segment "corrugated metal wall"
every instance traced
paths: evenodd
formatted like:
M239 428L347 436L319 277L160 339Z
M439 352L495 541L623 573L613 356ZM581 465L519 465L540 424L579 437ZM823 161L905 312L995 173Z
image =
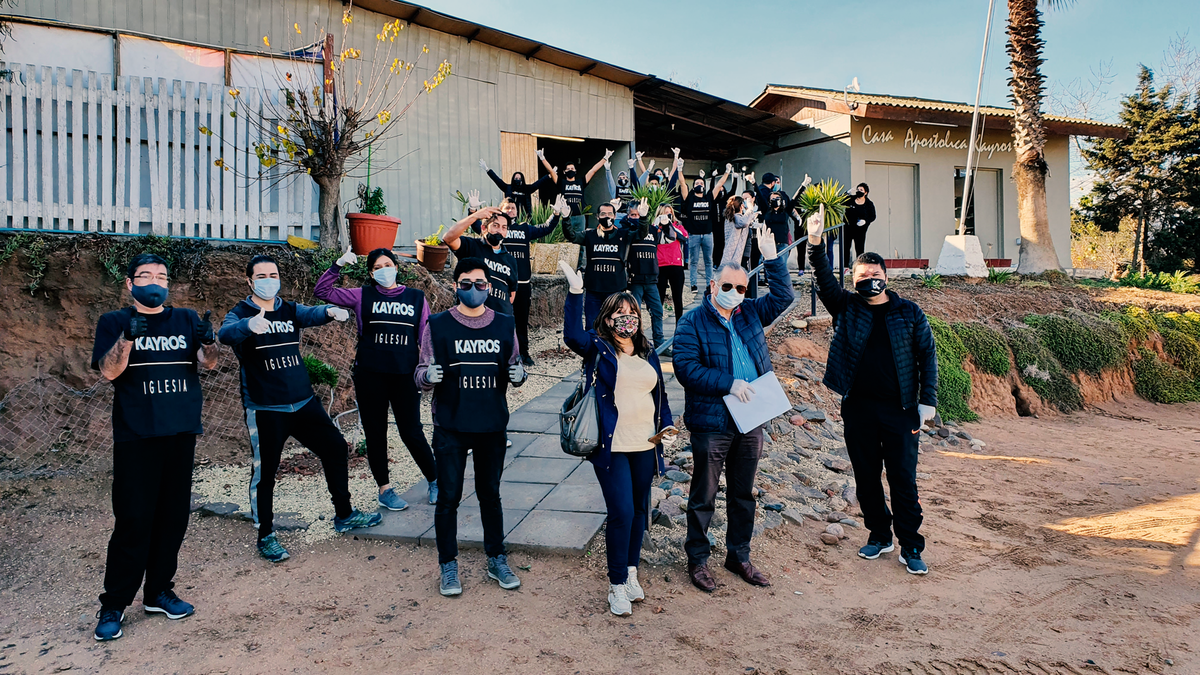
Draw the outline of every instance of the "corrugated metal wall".
M413 78L418 88L444 58L452 63L454 75L412 109L400 135L373 154L371 183L385 189L390 213L403 220L397 244L407 247L419 235L433 232L440 223L451 224L461 213L450 193L477 188L492 198L496 189L477 166L482 157L494 168L501 168L501 131L549 134L621 141L633 140L633 93L625 87L475 42L413 25L407 26L397 39L392 57L415 62L425 44L430 48ZM318 26L341 29L342 2L307 2L300 0L106 0L21 0L13 13L73 25L129 31L229 48L266 50L261 39L269 35L273 53L315 42ZM390 17L359 9L347 31L346 45L363 49L363 59L370 58L379 30ZM342 201L350 201L365 173L365 166L343 185ZM7 57L20 61L20 44L6 44ZM299 23L304 35L297 35L292 25ZM340 30L335 30L335 44L340 44Z

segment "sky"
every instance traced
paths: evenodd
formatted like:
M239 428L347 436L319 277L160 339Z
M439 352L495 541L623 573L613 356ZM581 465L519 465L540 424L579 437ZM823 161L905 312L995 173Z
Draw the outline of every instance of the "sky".
M988 9L988 0L863 1L814 3L795 0L760 2L689 0L682 2L607 0L423 0L432 9L643 73L652 74L738 102L749 103L770 83L840 89L857 77L863 92L973 102ZM1162 59L1164 46L1179 34L1186 34L1193 45L1200 43L1200 0L1077 0L1067 9L1046 11L1044 29L1047 90L1077 80L1086 83L1100 63L1111 61L1111 96L1132 91L1140 62L1155 67ZM1005 44L1006 2L996 0L981 103L1008 106ZM1096 117L1113 119L1117 108L1110 103Z

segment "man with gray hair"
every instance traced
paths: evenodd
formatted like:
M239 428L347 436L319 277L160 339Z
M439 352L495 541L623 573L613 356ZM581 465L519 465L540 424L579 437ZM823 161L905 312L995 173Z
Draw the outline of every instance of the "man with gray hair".
M762 426L744 433L739 432L722 398L731 394L748 403L755 395L751 382L772 370L764 329L791 305L794 295L785 259L778 257L772 232L762 224L756 228L771 294L757 299L745 299L751 280L739 263L725 262L717 270L701 305L684 314L675 331L673 362L676 376L685 389L685 423L691 432L694 466L687 511L688 532L685 545L691 582L706 593L715 590L717 584L707 564L711 551L707 533L715 508L715 499L722 469L726 470L727 528L725 568L755 586L770 586L769 578L750 563L750 543L756 508L753 491L763 440Z

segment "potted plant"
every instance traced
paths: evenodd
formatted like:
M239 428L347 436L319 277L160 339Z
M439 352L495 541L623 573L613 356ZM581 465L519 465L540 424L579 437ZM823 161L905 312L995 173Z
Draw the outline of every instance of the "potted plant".
M369 186L360 183L358 187L358 212L345 214L349 224L349 235L353 252L359 255L365 255L374 249L383 248L390 249L394 247L398 227L401 223L400 219L386 215L387 208L382 189L377 187L372 191Z
M443 243L441 236L446 229L444 224L439 226L437 232L422 239L416 239L417 255L418 260L430 273L437 273L443 270L450 251L449 247Z
M824 206L824 229L827 234L831 229L843 224L846 206L846 196L844 188L837 180L827 179L819 183L810 185L797 196L795 205L804 219L819 211L820 206ZM838 234L835 230L831 239Z

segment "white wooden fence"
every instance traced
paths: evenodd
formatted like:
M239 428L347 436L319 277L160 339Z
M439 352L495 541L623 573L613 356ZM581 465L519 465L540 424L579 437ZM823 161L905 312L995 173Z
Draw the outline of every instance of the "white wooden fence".
M244 111L259 110L269 94L255 89L241 89L238 116L233 117L234 99L224 86L161 79L125 77L20 64L5 65L14 72L7 81L0 80L0 111L4 124L0 150L0 227L71 232L125 233L250 240L281 240L290 235L317 239L316 186L308 176L279 178L277 168L262 169L252 148L261 138ZM220 158L231 168L227 172L214 163ZM211 136L199 132L201 125L214 131Z

